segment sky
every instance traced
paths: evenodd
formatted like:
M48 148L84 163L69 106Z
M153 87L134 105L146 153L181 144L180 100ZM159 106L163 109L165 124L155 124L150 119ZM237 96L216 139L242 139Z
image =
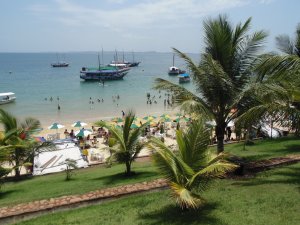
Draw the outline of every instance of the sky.
M233 25L243 22L252 16L252 32L259 30L266 30L269 35L266 44L266 50L271 51L276 50L275 37L281 34L286 34L294 38L297 24L300 23L300 0L294 0L42 0L0 0L0 52L61 52L84 51L98 51L102 48L106 51L112 51L116 49L120 51L147 51L170 52L174 47L184 52L199 53L203 48L203 22L209 18L215 18L220 14L226 14Z

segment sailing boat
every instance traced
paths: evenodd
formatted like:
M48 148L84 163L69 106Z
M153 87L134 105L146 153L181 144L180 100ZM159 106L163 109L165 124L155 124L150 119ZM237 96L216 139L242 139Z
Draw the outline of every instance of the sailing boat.
M186 72L183 70L179 69L179 68L174 66L175 54L173 54L173 65L170 67L169 68L168 74L171 75L176 75L183 74Z
M134 56L134 52L132 52L133 58L132 62L128 62L129 67L136 67L142 62L135 61Z
M107 80L116 80L123 79L124 76L129 72L130 68L126 67L123 68L115 65L114 66L110 65L106 66L102 66L101 67L99 53L98 56L98 68L94 68L82 67L81 71L80 72L80 78L85 80L88 81L99 81L103 83L104 84L103 82Z
M52 67L68 67L69 65L70 64L64 61L59 61L58 53L57 55L56 53L57 58L57 62L51 64Z

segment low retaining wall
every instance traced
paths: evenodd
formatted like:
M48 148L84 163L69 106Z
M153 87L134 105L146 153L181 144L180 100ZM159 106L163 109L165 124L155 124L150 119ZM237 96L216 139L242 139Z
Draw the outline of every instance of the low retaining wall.
M18 205L4 207L0 208L0 224L5 224L28 218L34 217L45 213L57 211L61 209L67 209L99 202L109 199L121 197L121 196L163 188L167 186L167 182L163 179L156 179L156 180L145 182L125 185L123 186L107 188L99 190L93 191L83 194L68 196L64 196L56 198L52 198L45 200L39 200L27 203L18 204Z

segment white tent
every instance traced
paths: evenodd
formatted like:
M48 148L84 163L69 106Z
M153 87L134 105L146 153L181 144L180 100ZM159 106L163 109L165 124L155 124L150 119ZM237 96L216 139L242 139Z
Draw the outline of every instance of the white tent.
M88 167L88 163L83 159L80 149L74 142L70 141L65 141L63 142L54 142L56 149L57 150L52 150L43 152L34 158L33 175L40 175L64 171L66 168L65 160L67 159L71 159L76 161L77 163L77 167L80 168L84 168Z

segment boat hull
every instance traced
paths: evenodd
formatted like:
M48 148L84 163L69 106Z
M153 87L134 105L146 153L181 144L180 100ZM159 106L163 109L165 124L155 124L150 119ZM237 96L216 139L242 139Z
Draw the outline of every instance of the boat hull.
M55 64L51 64L52 67L67 67L70 65L67 63L59 63Z
M15 101L16 99L16 97L10 97L10 99L6 100L0 100L0 105L10 103Z
M80 73L80 78L86 81L101 81L114 80L118 80L123 79L123 78L129 71L129 69L127 67L126 69L114 70L82 70Z

